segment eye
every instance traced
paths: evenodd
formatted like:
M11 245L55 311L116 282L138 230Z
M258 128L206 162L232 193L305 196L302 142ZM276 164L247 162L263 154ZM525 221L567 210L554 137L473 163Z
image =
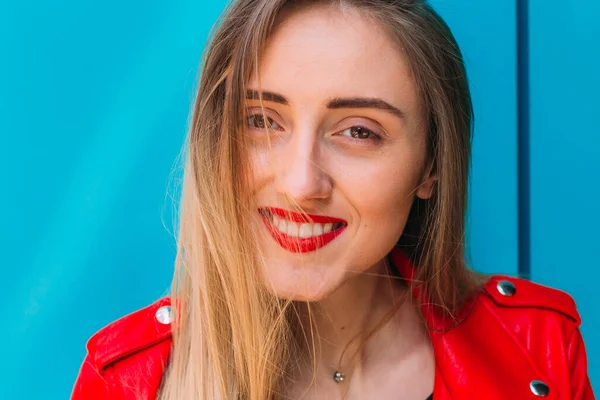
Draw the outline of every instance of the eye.
M283 128L272 119L273 118L266 117L266 121L264 115L260 114L255 114L247 117L247 123L250 128L259 129L263 129L267 128L276 130L280 130Z
M380 137L372 131L364 127L360 126L354 126L344 130L339 134L351 137L355 139L379 139Z

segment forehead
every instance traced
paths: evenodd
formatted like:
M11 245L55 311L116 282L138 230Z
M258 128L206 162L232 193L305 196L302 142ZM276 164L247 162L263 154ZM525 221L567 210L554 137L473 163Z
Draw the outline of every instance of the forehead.
M364 97L377 97L409 109L416 103L414 83L408 65L400 46L385 33L380 24L363 12L355 9L341 9L323 6L313 6L290 12L285 15L267 42L259 63L260 86L267 90L283 94L293 103L305 101L326 100L333 97L359 96ZM251 87L258 87L259 81L258 76L253 76L249 83Z

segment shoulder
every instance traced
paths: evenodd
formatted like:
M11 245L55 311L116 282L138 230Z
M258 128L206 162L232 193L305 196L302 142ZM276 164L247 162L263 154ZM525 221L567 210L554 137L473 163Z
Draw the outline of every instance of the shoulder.
M519 278L497 275L490 278L483 287L483 296L479 296L480 301L485 302L490 306L494 307L501 316L508 319L512 316L516 317L522 314L528 314L555 319L573 328L577 328L582 322L574 299L566 292Z
M542 395L563 392L572 394L568 398L593 399L586 372L587 361L579 329L581 321L575 302L571 296L565 292L522 279L505 276L494 276L489 278L483 286L467 305L464 315L448 329L433 332L432 339L437 350L436 360L450 390L458 398L469 398L474 391L485 390L491 400L511 398L521 399L527 394ZM559 398L552 394L549 398Z
M118 398L130 399L124 393L133 389L147 393L157 391L168 360L171 344L171 314L170 301L167 297L148 306L131 313L107 325L94 334L87 342L87 354L74 387L72 399L89 399L114 398L112 392L120 393ZM98 389L102 388L107 397L97 397Z
M572 296L563 291L532 282L528 280L505 276L493 276L484 284L483 289L476 298L469 317L475 323L470 326L478 326L485 325L488 332L495 330L503 340L497 343L507 343L515 341L524 349L543 358L544 352L551 348L557 352L562 351L578 332L582 321L576 304Z
M452 393L452 398L472 398L472 393L483 392L488 400L528 398L532 395L554 399L563 398L589 400L594 399L587 373L587 358L579 328L581 321L575 302L571 296L565 292L522 279L505 276L493 276L488 278L477 293L467 304L461 317L452 320L442 329L430 330L438 369L442 378L442 389Z
M89 340L86 347L97 368L101 369L114 362L164 341L171 340L171 329L170 300L165 298L121 318L104 327L94 334Z

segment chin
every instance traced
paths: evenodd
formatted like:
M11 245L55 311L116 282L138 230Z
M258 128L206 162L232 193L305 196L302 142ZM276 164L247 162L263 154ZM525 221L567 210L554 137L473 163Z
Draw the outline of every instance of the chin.
M306 264L303 268L278 264L276 265L271 264L264 267L263 274L264 283L268 291L275 296L282 299L306 302L317 302L325 299L330 296L333 292L343 284L345 274L333 274L334 269L324 267L306 268Z
M297 302L318 302L323 300L327 298L327 295L308 293L303 293L283 291L276 291L270 290L271 293L276 297L280 299L287 300L291 300Z

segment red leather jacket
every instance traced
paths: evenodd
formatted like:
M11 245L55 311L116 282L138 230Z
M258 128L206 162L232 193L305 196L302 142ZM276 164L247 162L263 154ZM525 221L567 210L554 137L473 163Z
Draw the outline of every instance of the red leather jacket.
M516 278L497 276L491 278L469 306L467 315L458 325L451 327L427 307L423 307L436 358L436 371L434 387L434 400L460 399L513 400L543 398L550 400L593 400L594 396L587 373L586 355L579 327L581 321L572 298L566 293ZM72 400L128 400L155 399L170 352L171 340L169 299L164 299L122 318L102 329L91 338L87 345L88 353L83 363L72 393ZM411 267L402 254L393 254L395 264L404 276L412 276Z

